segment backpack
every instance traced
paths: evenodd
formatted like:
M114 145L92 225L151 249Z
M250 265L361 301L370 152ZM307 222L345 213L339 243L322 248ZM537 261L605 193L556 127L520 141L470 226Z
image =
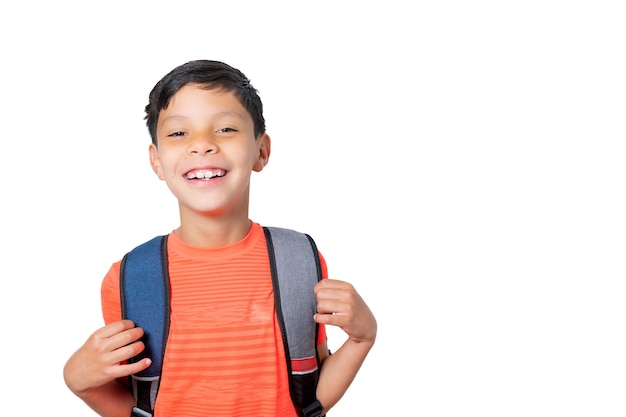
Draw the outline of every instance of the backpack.
M303 417L320 417L322 407L316 396L316 389L319 376L319 357L317 351L318 324L311 320L317 309L317 303L313 288L321 278L321 269L317 246L309 235L286 229L274 227L263 227L269 256L276 313L282 336L289 375L289 385L291 397L298 414ZM153 362L148 368L131 376L131 386L138 405L132 409L131 417L152 417L159 387L161 370L169 330L170 308L170 293L167 254L167 234L154 238L138 246L126 254L121 261L120 278L120 289L122 318L133 320L136 326L144 328L144 351L128 361L135 362L149 356Z

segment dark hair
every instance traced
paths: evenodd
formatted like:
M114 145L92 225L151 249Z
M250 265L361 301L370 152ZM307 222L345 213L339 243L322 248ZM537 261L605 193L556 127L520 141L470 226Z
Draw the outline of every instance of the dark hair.
M262 103L257 90L251 85L250 81L241 71L222 62L209 60L190 61L175 68L162 78L154 87L149 95L149 102L145 109L145 119L153 144L157 144L156 132L159 113L168 106L172 97L185 85L191 83L198 84L207 89L215 89L232 92L253 119L255 137L265 133L265 123Z

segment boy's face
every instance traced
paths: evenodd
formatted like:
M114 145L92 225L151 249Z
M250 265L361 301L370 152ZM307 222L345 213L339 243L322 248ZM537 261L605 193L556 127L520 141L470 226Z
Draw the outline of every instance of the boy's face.
M255 140L253 119L232 93L219 90L207 90L193 84L188 84L180 89L172 98L168 107L159 114L157 126L157 146L150 145L150 160L153 169L160 179L165 181L178 200L182 217L188 211L214 216L231 215L248 215L248 203L251 172L262 170L268 160L270 151L270 138L265 134Z

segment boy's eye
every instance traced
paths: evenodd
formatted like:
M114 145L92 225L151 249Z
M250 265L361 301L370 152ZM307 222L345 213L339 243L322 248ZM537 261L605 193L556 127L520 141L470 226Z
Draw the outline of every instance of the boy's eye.
M176 137L183 136L186 134L183 132L174 132L174 133L167 135L170 137Z
M231 128L229 127L225 127L227 128L222 128L217 131L217 132L222 133L236 132L236 129Z

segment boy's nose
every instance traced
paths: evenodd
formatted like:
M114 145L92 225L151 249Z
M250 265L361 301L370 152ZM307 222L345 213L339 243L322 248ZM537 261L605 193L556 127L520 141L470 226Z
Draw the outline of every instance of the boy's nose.
M213 153L217 152L218 148L216 142L212 137L207 135L203 135L192 139L189 144L188 151L193 154L200 154Z

